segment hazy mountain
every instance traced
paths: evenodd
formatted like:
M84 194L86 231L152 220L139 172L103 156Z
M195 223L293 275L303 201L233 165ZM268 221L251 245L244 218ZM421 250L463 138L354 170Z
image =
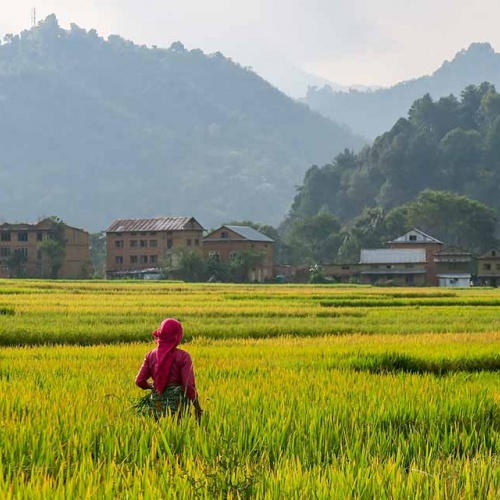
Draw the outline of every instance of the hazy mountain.
M280 90L295 99L301 99L306 95L310 87L322 87L329 86L332 90L347 91L351 88L363 91L373 90L377 88L360 85L354 85L348 86L333 82L317 75L304 70L298 66L278 55L272 54L267 54L265 59L262 58L262 54L259 50L251 59L251 67L261 76Z
M53 15L34 28L8 38L0 48L0 112L4 118L0 126L0 218L8 220L31 220L39 216L57 214L69 223L94 230L106 227L114 218L141 217L164 215L193 215L208 227L226 220L251 219L266 222L277 222L286 211L297 185L310 164L328 161L345 148L358 148L362 143L360 138L286 96L250 70L242 67L218 53L207 55L200 50L187 50L177 41L168 50L138 46L117 36L104 40L93 30L87 31L72 24L70 31L61 29Z
M336 121L347 125L354 131L370 139L374 138L390 128L400 117L404 117L412 102L427 93L434 99L452 94L459 95L461 90L471 84L477 85L487 80L500 88L500 54L496 53L489 43L474 43L466 50L459 51L451 62L446 61L440 68L431 75L403 82L389 88L365 92L353 90L347 92L337 91L328 86L317 88L310 88L304 100L311 108Z

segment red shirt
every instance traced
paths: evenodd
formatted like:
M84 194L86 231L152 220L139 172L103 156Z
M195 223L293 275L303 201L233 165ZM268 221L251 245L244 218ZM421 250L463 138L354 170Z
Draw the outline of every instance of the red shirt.
M193 400L197 398L193 365L191 358L188 352L177 348L173 351L174 355L174 359L168 379L168 385L178 385L184 388L189 399ZM148 379L153 377L156 360L157 350L155 349L146 354L145 358L135 380L136 385L143 389L149 388Z

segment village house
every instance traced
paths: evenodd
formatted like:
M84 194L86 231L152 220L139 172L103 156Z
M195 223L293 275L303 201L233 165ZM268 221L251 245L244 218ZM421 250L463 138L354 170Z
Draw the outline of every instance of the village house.
M478 285L485 286L498 287L500 284L500 251L496 249L493 249L478 257L477 275Z
M194 217L160 217L149 219L116 219L106 230L106 278L109 279L128 276L133 277L159 277L166 258L177 249L184 248L201 248L203 233L203 228Z
M56 237L56 229L59 224L62 229L61 240L62 249L61 264L56 277L67 278L87 278L90 270L89 235L85 230L72 227L49 218L45 218L34 224L23 223L15 224L6 223L0 224L0 277L39 277L43 278L50 277L52 264L50 255L44 249L43 242Z
M466 287L470 286L471 280L471 270L472 254L453 246L447 246L433 256L440 288L441 287Z
M425 283L429 285L436 286L439 284L436 264L433 256L444 248L443 242L415 228L414 228L406 233L392 240L388 244L389 248L396 249L410 249L421 248L425 250L426 258L426 274Z
M274 240L249 226L243 226L225 225L206 235L203 239L203 252L206 257L223 262L228 262L244 253L254 254L257 258L255 263L252 268L248 270L248 280L252 282L262 282L273 278L273 252Z
M426 284L426 266L427 262L425 249L421 248L402 248L400 249L367 249L361 250L360 259L360 282L366 284L375 284L390 283L401 286L420 286Z

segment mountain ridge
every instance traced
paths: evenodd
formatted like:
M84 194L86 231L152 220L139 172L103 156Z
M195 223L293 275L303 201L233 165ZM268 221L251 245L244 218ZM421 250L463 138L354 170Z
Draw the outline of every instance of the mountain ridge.
M327 86L319 88L310 88L305 98L299 99L314 110L335 121L344 124L357 133L371 140L390 129L398 119L407 115L407 111L415 100L428 93L435 99L453 94L458 96L467 85L477 85L485 81L500 87L500 56L488 42L476 42L455 54L451 61L444 61L442 65L431 74L404 81L390 87L366 92L355 90L347 92L333 90Z
M94 29L88 31L72 24L70 30L62 30L53 14L32 29L10 37L0 47L0 112L9 119L0 125L0 143L3 153L0 159L0 215L7 220L32 220L43 215L57 214L71 224L96 229L106 227L114 218L149 217L161 215L194 215L207 227L229 220L248 219L275 222L283 216L293 196L295 186L310 165L326 161L345 148L360 148L363 141L345 129L291 99L247 68L242 67L218 53L207 55L198 49L188 50L178 41L168 49L140 46L115 35L103 40Z

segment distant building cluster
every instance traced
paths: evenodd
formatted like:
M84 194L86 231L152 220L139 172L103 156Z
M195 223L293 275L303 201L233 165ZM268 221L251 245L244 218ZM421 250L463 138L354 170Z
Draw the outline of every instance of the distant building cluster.
M500 283L500 252L493 249L476 259L471 253L453 246L447 246L439 240L417 229L413 229L390 241L387 248L361 250L359 263L355 264L324 266L325 274L332 277L341 282L356 281L363 284L391 284L403 286L421 286L466 287L471 285L474 278L474 284L497 287ZM477 259L477 272L473 274L473 267Z
M261 256L248 271L247 279L251 282L280 281L307 281L309 266L273 265L274 240L249 226L224 225L204 235L204 229L194 217L160 217L151 219L117 219L105 230L106 244L105 278L109 279L128 278L161 279L166 257L175 257L175 250L184 249L196 250L207 259L228 263L245 252L252 252ZM381 285L462 287L471 285L474 278L476 284L496 287L500 285L500 252L494 249L475 259L472 254L453 246L447 246L439 240L417 229L413 229L387 243L389 248L361 249L359 263L323 265L322 269L326 277L337 282ZM48 218L33 224L0 224L0 278L17 277L53 277L54 259L58 258L57 276L63 278L88 278L91 270L88 232ZM59 254L52 252L53 246L46 243L56 238L56 227L64 247ZM477 263L477 271L473 273L473 263Z
M156 279L161 277L166 257L174 255L174 251L180 249L191 249L199 251L201 255L222 262L229 262L246 251L260 255L259 261L249 269L247 279L252 282L261 282L273 279L273 240L251 227L225 225L203 236L204 229L194 217L163 217L151 219L117 219L106 230L106 258L105 275L107 279L128 278ZM56 223L51 219L45 219L35 224L11 224L5 223L0 225L0 278L17 277L51 277L54 256L44 243L55 238ZM62 231L61 239L63 250L58 257L61 261L56 275L61 278L89 278L90 265L89 232L59 222L59 227Z
M273 239L248 226L239 226L225 225L203 236L204 229L194 217L163 217L151 219L117 219L106 230L106 278L111 279L127 276L134 276L153 279L161 277L161 265L166 257L176 249L185 248L198 249L205 257L227 263L245 251L255 252L263 255L259 262L249 271L248 280L252 282L261 282L273 279Z

